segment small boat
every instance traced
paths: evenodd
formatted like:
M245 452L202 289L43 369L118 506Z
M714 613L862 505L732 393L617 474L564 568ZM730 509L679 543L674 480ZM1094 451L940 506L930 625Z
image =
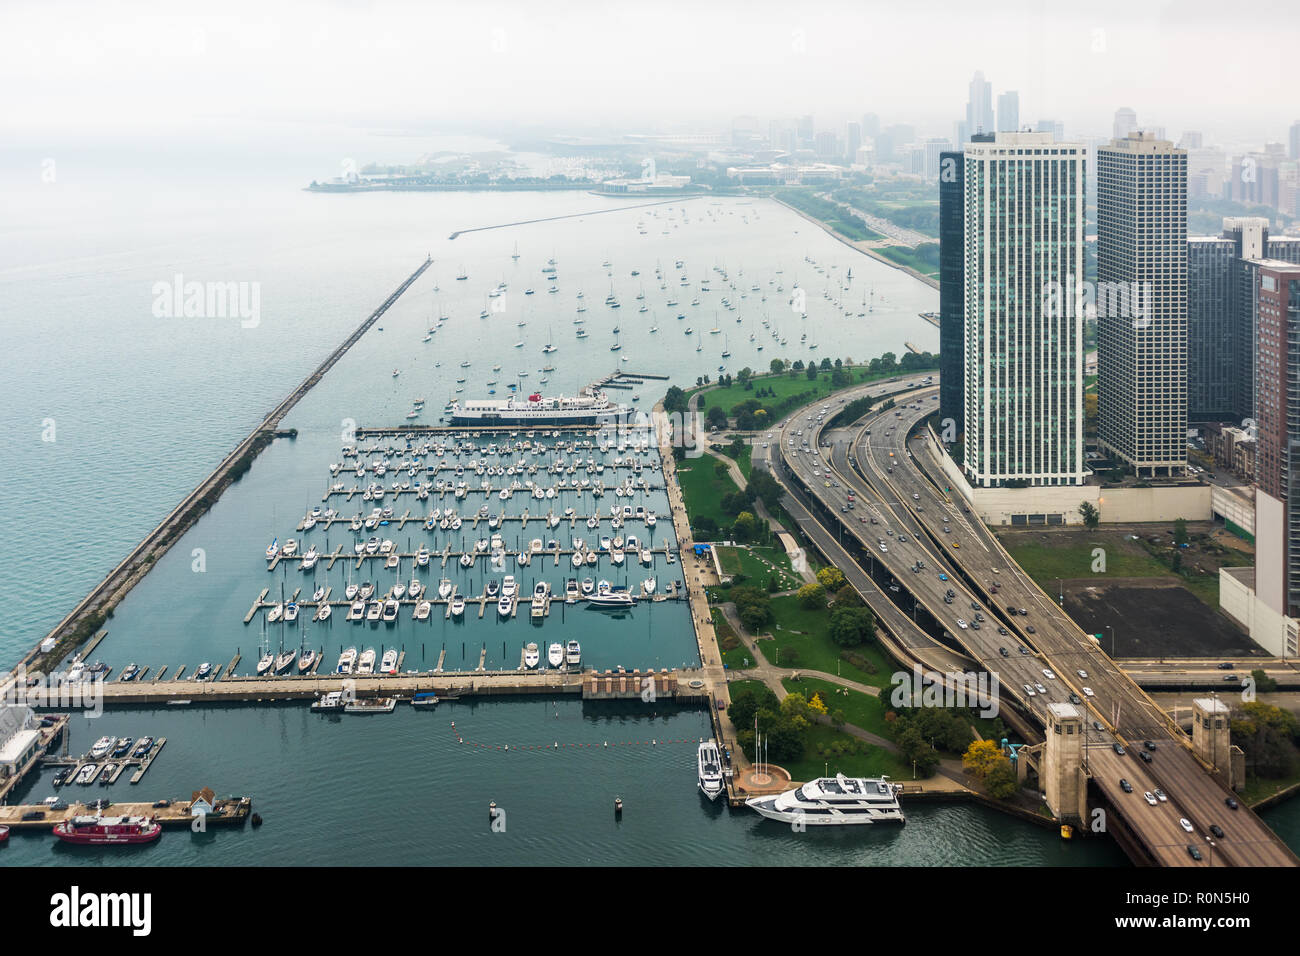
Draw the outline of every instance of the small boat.
M459 617L463 616L465 608L465 599L462 595L458 594L451 601L450 609L453 617Z
M346 702L342 691L330 691L313 702L309 707L314 712L335 712L343 710Z
M366 648L361 654L358 661L357 673L361 675L369 675L374 673L376 654L374 648Z
M131 756L136 759L142 759L148 756L153 747L155 740L152 736L147 736L140 739L132 752Z
M344 707L344 712L350 714L359 714L363 715L385 713L391 713L395 708L397 701L397 697L381 697L379 698L355 699L347 702Z
M424 708L431 708L436 706L439 702L439 698L436 692L417 692L412 698L411 702L413 707Z
M701 741L697 753L698 775L698 788L710 801L714 800L724 791L725 787L721 756L717 743L712 739Z
M350 647L341 652L336 668L336 673L347 675L353 673L357 660L357 651L355 647Z
M526 668L531 669L535 669L539 666L540 660L540 656L538 646L536 642L530 642L525 646L524 655L524 663Z
M380 673L389 674L391 675L396 673L398 658L398 651L393 648L386 650L382 658L379 670Z
M162 831L162 825L155 821L141 816L128 816L106 817L98 815L78 815L54 825L53 834L63 842L84 845L120 845L149 843L158 839Z
M565 664L573 669L581 665L581 648L578 640L569 640L566 646L565 657Z
M205 661L198 669L194 675L194 679L200 681L206 680L213 675L213 665Z
M564 646L557 642L549 644L548 651L548 663L553 668L561 668L564 664Z

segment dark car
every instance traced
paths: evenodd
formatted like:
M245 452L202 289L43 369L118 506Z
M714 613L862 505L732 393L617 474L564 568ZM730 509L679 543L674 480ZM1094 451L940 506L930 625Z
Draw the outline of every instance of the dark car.
M1122 790L1126 793L1133 793L1133 788L1127 779L1121 778L1119 784Z
M1021 616L1027 616L1028 612L1026 608L1019 608L1017 613Z
M1151 754L1146 751L1139 751L1139 755L1142 760L1147 763L1152 763L1153 758L1152 758Z
M1189 854L1194 860L1198 861L1202 860L1202 855L1198 849L1198 848L1193 845L1187 845L1187 850Z
M1155 751L1157 748L1157 744L1153 741L1147 739L1144 743L1145 748L1150 751Z
M1033 634L1036 633L1036 628L1032 625L1028 625L1026 628L1027 633Z
M1005 636L1009 633L1005 627L999 626L997 629L999 634Z
M1225 800L1225 805L1230 809L1236 811L1239 807L1238 802L1232 797L1226 797Z
M999 652L1001 656L1005 657L1009 657L1009 653L1005 647L999 647Z
M1234 669L1234 665L1230 662L1224 662L1217 665L1217 668L1223 670L1230 670Z
M1014 615L1018 612L1014 605L1007 605L1006 609L1009 614Z
M1081 699L1076 694L1072 693L1069 695L1069 699L1072 704L1079 705L1082 703Z
M1210 832L1217 838L1221 839L1224 838L1224 832L1221 827L1216 824L1211 824L1209 828Z
M1030 653L1027 648L1022 645L1018 647L1019 654L1026 655Z
M1114 750L1116 754L1121 756L1125 755L1125 751L1123 747L1120 743L1116 742L1113 746Z

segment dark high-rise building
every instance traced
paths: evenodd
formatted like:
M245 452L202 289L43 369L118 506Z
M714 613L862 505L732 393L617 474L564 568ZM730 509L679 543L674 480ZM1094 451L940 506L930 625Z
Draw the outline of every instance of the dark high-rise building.
M1232 300L1230 286L1235 244L1231 239L1220 237L1191 237L1187 242L1188 302L1188 421L1240 421L1239 398L1235 387L1237 342L1235 325L1232 321Z
M1098 330L1099 445L1130 465L1140 477L1169 477L1183 474L1186 468L1187 384L1187 152L1151 134L1134 132L1098 150L1096 303Z

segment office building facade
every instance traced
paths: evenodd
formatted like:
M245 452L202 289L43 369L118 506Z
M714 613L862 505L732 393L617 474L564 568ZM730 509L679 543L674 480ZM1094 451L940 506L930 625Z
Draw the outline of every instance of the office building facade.
M1170 477L1185 473L1188 396L1187 375L1187 152L1149 134L1134 132L1097 150L1097 281L1095 291L1098 331L1098 380L1099 446L1131 467L1139 477Z
M992 143L969 143L964 150L963 176L964 220L964 470L974 487L1012 487L1024 485L1078 485L1084 482L1083 345L1083 308L1071 291L1083 280L1085 151L1081 144L1059 142L1046 133L998 133Z

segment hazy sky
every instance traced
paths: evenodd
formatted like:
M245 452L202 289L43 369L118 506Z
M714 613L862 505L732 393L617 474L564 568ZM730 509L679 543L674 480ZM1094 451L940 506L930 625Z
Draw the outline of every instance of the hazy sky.
M218 121L331 121L379 127L524 124L562 128L726 126L736 113L771 118L808 113L829 128L871 110L888 122L914 121L924 133L947 135L964 110L970 75L980 68L998 91L1019 90L1021 123L1047 118L1064 120L1070 134L1107 133L1116 107L1133 106L1143 124L1164 125L1172 136L1192 127L1221 140L1280 140L1300 112L1292 55L1300 46L1300 4L1256 0L1237 9L1221 0L1064 3L1021 0L846 2L543 2L509 3L295 2L123 3L4 0L0 8L0 131L164 130Z

